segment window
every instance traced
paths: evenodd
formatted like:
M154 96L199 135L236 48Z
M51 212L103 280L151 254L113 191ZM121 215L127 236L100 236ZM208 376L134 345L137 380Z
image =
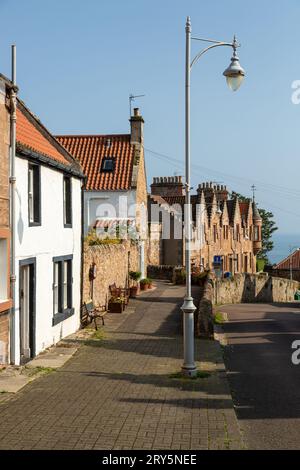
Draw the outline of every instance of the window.
M0 302L8 299L8 261L7 248L8 240L4 238L0 238Z
M72 189L71 178L67 176L64 176L63 181L63 190L64 212L64 226L67 227L72 227Z
M213 239L216 244L217 238L217 225L213 225Z
M259 241L260 237L259 231L259 227L258 226L254 226L254 241Z
M29 224L30 226L39 225L41 224L41 205L40 182L40 166L36 165L29 164L28 173L28 202Z
M72 255L67 256L57 257L53 258L54 271L53 278L53 326L59 323L69 317L74 313L72 302L72 285L73 281L72 276Z
M223 228L223 236L224 240L228 240L228 225L224 225Z
M101 171L104 172L113 172L115 164L115 162L113 158L104 158L102 162Z
M9 229L4 228L0 230L0 312L8 310L11 306L9 277L10 273L9 266L10 268L10 262L9 247L10 233Z

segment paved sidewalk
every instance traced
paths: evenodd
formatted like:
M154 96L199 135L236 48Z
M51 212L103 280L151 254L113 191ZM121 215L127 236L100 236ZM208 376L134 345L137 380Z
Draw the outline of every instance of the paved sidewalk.
M128 311L122 314L111 314L107 319L105 328L93 339L81 340L84 344L62 368L40 378L26 386L9 400L0 403L0 449L202 449L243 449L243 444L235 414L218 343L211 341L197 340L197 357L201 358L200 369L210 372L210 376L193 381L172 378L172 374L179 372L182 361L182 339L180 333L181 314L180 307L185 288L160 281L154 290L131 302Z

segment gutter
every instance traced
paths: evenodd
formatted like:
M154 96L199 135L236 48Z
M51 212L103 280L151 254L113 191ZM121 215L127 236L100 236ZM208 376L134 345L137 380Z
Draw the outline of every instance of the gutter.
M30 160L35 163L38 161L48 166L53 168L65 172L63 173L68 173L75 177L82 179L84 178L84 174L79 170L72 166L68 167L65 165L50 158L45 155L38 153L35 151L27 148L21 144L18 143L18 157L23 158Z
M10 186L10 218L11 240L11 254L10 277L10 281L12 304L10 311L10 362L15 364L15 304L16 290L15 286L16 282L15 263L15 194L16 182L15 169L16 147L16 113L17 97L16 74L16 46L12 44L12 87L10 91L10 120L11 124L10 141L10 176L9 180Z

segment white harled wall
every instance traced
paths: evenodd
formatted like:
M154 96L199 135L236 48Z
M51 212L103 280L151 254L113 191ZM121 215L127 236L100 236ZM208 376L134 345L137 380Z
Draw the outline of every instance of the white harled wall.
M136 216L136 190L130 190L126 191L84 191L84 212L85 216L84 225L84 233L86 236L97 219L104 219L127 218L134 220Z
M41 165L41 226L30 227L28 223L28 160L18 157L16 161L16 187L17 191L16 200L16 301L14 328L12 339L13 343L13 362L19 365L20 359L19 303L19 260L36 257L36 354L68 335L76 331L80 325L80 275L81 253L81 179L72 177L72 228L64 228L63 217L63 172ZM74 315L53 327L52 323L53 313L53 264L52 257L68 255L73 254L73 306L75 310Z

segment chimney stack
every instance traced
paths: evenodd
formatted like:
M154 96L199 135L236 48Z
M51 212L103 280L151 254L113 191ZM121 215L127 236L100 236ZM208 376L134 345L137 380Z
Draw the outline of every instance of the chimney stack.
M205 182L207 183L202 183L198 185L197 193L200 194L203 190L206 201L207 200L212 200L214 194L215 194L218 202L222 202L228 199L228 191L226 186L222 185L219 184L215 185L211 182Z
M174 176L170 177L154 177L151 186L151 195L158 195L162 197L173 196L181 196L185 195L185 187L182 181L182 176Z
M141 116L139 108L134 108L134 112L133 117L132 115L130 119L131 129L131 143L134 144L139 144L143 145L144 139L143 133L144 121L143 117Z

